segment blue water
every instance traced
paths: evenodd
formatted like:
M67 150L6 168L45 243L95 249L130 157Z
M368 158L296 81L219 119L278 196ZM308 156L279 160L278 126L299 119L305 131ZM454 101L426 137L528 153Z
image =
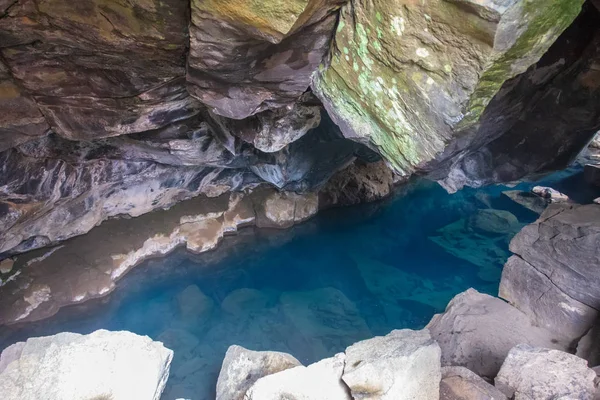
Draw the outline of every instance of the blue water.
M354 342L400 328L422 328L436 312L441 312L454 295L471 287L486 293L496 295L502 266L509 255L508 242L514 233L481 232L469 225L470 218L481 210L489 208L510 211L518 220L518 227L535 220L538 216L500 195L507 187L499 186L476 190L467 189L451 195L435 184L421 181L403 187L390 199L374 204L324 211L308 222L285 231L244 229L239 236L228 238L218 250L198 256L177 252L163 259L152 260L138 267L124 278L112 295L100 301L64 309L51 319L14 328L0 330L0 348L30 336L50 335L63 331L88 333L100 328L131 331L162 341L176 353L163 399L212 399L221 362L227 347L235 343L254 350L276 350L290 353L306 364L334 354ZM581 180L567 174L546 179L556 187L572 194ZM450 240L449 250L434 241ZM522 184L517 189L527 189L532 185Z

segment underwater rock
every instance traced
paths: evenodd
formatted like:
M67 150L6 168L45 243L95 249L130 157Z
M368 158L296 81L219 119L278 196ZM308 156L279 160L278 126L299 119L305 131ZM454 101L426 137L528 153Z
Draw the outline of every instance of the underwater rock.
M584 176L587 183L597 186L600 186L600 165L596 165L588 164L584 166Z
M340 353L331 358L325 359L305 367L301 366L293 368L261 378L246 393L245 400L277 400L285 398L290 398L308 400L353 400L348 393L348 389L341 379L345 363L345 353Z
M435 235L427 238L435 243L454 256L467 261L486 270L495 266L501 267L510 254L505 250L506 242L508 242L509 235L503 235L501 236L478 233L469 228L469 222L463 218L457 221L437 230Z
M539 215L544 211L548 204L546 200L532 193L524 191L516 190L512 190L510 191L503 191L502 194L510 199L516 203L533 212Z
M495 386L510 398L523 399L550 400L562 398L569 398L583 400L592 400L596 390L594 383L597 374L588 367L586 361L576 356L560 351L534 347L527 345L518 345L510 351L495 380Z
M195 284L188 286L176 296L177 302L179 307L179 311L185 320L192 318L197 319L205 319L211 314L214 307L214 301L203 293Z
M346 349L346 359L342 379L349 388L353 400L371 399L376 398L382 400L407 400L411 399L434 400L439 399L440 367L440 348L426 329L421 331L405 330L395 330L385 336L376 337L356 343Z
M477 210L476 213L469 218L469 225L475 230L485 234L514 234L520 230L521 225L516 217L512 213L503 210L487 209L480 210Z
M304 292L284 292L280 298L280 307L290 324L294 326L298 333L311 343L312 348L316 349L317 354L324 356L332 351L340 351L344 349L347 343L352 343L372 336L371 332L356 306L340 290L332 288L323 288Z
M228 347L221 369L217 383L217 389L216 400L244 400L247 391L256 381L265 376L270 375L302 365L299 361L289 354L285 353L267 351L255 352L236 345Z
M564 343L560 342L554 333L534 325L527 315L499 299L488 295L482 294L472 288L457 295L448 305L445 313L435 315L427 326L432 336L438 343L442 351L441 361L443 366L463 366L483 377L491 378L495 377L508 353L515 345L523 343L538 346L563 350L569 347L570 342Z
M440 383L440 400L507 400L506 396L496 388L468 369L463 367L442 367L442 379Z
M398 174L406 176L418 169L427 168L430 161L456 154L462 146L475 145L472 130L477 131L480 118L506 81L525 71L541 57L578 14L584 1L560 0L551 4L543 0L506 2L454 1L409 2L398 0L353 1L342 7L330 62L316 74L312 87L345 136L377 148ZM483 137L488 133L482 128Z
M29 339L25 342L20 342L4 350L0 358L0 390L5 400L72 399L96 399L105 398L115 400L137 399L144 400L159 400L169 375L169 368L174 353L159 342L153 342L148 336L139 336L126 331L114 332L99 330L87 335L71 333L62 333L52 336Z
M543 198L548 200L552 203L567 202L570 200L568 196L552 188L548 187L539 186L535 186L532 190L533 193Z
M543 327L568 340L576 340L585 334L590 328L598 316L598 310L572 298L565 293L546 275L524 260L517 256L511 256L505 265L502 274L499 291L499 296L529 316L538 326Z
M237 289L228 294L221 304L221 308L226 312L235 315L241 315L250 312L263 310L269 301L269 296L259 290L250 288L240 288L242 289Z

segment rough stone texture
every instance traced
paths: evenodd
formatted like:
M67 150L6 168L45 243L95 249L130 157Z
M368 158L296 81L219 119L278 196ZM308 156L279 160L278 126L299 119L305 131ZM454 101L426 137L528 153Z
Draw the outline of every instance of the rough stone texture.
M217 383L217 391L216 400L244 400L246 392L260 378L280 372L295 367L302 365L297 359L286 353L266 351L258 352L249 350L237 345L234 345L229 347L225 355Z
M548 51L540 61L526 72L505 83L481 116L479 124L464 132L463 136L449 145L439 159L444 160L440 165L432 165L427 168L433 169L430 176L435 179L442 179L442 184L451 191L466 185L476 187L497 182L512 182L527 176L565 168L588 143L598 129L600 116L597 106L600 96L600 86L598 76L598 63L600 59L600 13L587 2L579 16ZM582 2L567 1L563 2L540 2L539 7L546 7L566 18L569 12L562 7L577 7ZM555 16L545 21L552 25L561 18Z
M301 195L294 193L270 192L267 196L263 197L261 202L257 204L258 208L257 217L257 226L262 227L270 227L285 228L306 220L315 215L318 211L319 207L317 194L312 193L305 195Z
M8 69L0 58L0 108L3 112L0 116L0 152L9 148L37 137L45 134L49 127L39 110L36 103L31 97L24 94L22 89L17 85L10 74Z
M596 373L588 367L586 361L576 356L560 351L533 347L526 345L518 345L510 351L495 381L495 385L509 397L518 400L543 400L566 399L592 400L595 392L594 381L596 377Z
M427 330L416 331L408 330L396 330L385 336L373 338L356 343L346 349L346 363L342 379L350 389L353 400L379 399L384 400L407 400L411 399L434 400L439 400L440 366L440 347L431 337Z
M319 202L323 208L329 204L344 205L352 205L377 200L385 197L389 195L394 185L394 176L391 170L383 161L368 163L358 161L345 169L340 171L334 175L320 192Z
M499 299L488 295L482 294L472 288L458 295L449 303L445 313L435 315L427 326L432 336L440 345L442 352L441 362L443 366L463 366L481 376L491 378L495 377L511 348L522 343L543 347L565 349L569 343L561 343L553 332L537 327L525 314Z
M448 141L460 147L468 130L477 128L476 124L492 99L506 81L525 71L541 57L554 41L573 21L581 9L582 0L536 1L448 1L408 2L400 0L385 0L367 1L359 0L348 3L342 9L329 65L321 68L313 83L313 89L346 136L375 146L400 175L407 175L434 159L445 150Z
M10 149L0 155L0 254L8 251L14 254L54 243L86 232L107 218L122 215L137 216L153 210L170 207L177 202L202 194L213 197L223 193L255 187L264 180L287 190L299 191L316 190L335 173L363 155L360 145L340 137L338 133L329 128L317 128L284 150L268 155L258 152L249 145L242 145L234 155L216 138L210 126L201 117L194 117L150 133L98 140L91 142L65 140L54 134Z
M87 335L71 333L62 333L52 336L29 339L11 346L3 351L0 357L0 391L4 400L37 400L42 399L69 400L111 399L116 400L136 399L145 400L159 400L169 375L169 367L174 353L159 342L153 342L149 337L142 337L126 331L114 332L100 330Z
M575 340L584 335L590 328L598 316L598 311L570 297L554 284L550 278L518 256L511 256L504 267L499 290L499 296L508 301L514 306L532 318L536 325L543 327L568 340Z
M185 55L188 42L187 23L189 16L188 4L180 1L138 0L127 2L88 0L79 1L76 7L62 0L24 0L16 2L0 20L1 53L16 80L31 93L54 131L65 137L75 139L88 139L156 129L170 123L198 113L200 104L189 96L185 88Z
M328 50L336 19L335 12L344 1L340 0L305 0L283 1L279 0L223 2L219 0L198 1L192 0L191 5L190 48L187 74L188 90L215 113L232 119L242 119L262 111L291 106L309 88L311 76Z
M509 269L505 286L511 285L514 293L505 292L507 300L526 312L531 311L540 324L550 326L563 320L556 312L556 303L532 302L528 298L539 298L551 287L550 295L563 297L561 311L573 325L573 329L579 330L586 319L591 318L590 312L600 309L600 281L597 267L600 263L600 206L595 204L579 205L551 204L537 221L523 228L513 239L510 244L510 250L525 262L520 264L529 266L530 272L522 271L528 278L528 282L512 282L516 277ZM588 316L578 314L586 309ZM552 329L565 329L558 326ZM529 290L526 294L520 290Z
M346 388L341 379L344 368L345 356L342 352L333 357L319 361L306 367L300 366L261 378L250 388L246 394L245 400L272 400L289 399L316 400L352 400Z
M488 383L476 374L464 367L442 367L442 379L440 383L440 400L508 400L505 395L492 385Z

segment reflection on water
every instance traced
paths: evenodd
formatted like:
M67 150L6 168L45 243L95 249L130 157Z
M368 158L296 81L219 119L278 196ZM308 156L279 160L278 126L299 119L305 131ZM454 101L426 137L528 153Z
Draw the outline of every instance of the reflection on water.
M30 336L50 335L62 331L88 333L96 329L127 330L162 341L176 353L163 399L213 399L216 380L226 348L235 343L254 350L275 350L289 352L306 364L339 352L353 342L400 328L420 328L456 294L470 287L496 295L502 266L508 255L508 241L523 224L534 221L537 215L500 194L507 187L493 187L477 190L469 189L450 195L433 183L419 182L402 189L394 198L380 203L326 211L307 223L285 231L244 230L240 236L230 238L216 251L198 256L177 252L163 259L152 260L137 268L121 281L118 289L109 298L62 310L52 319L0 331L1 347ZM572 176L554 186L569 192L569 185L577 188Z

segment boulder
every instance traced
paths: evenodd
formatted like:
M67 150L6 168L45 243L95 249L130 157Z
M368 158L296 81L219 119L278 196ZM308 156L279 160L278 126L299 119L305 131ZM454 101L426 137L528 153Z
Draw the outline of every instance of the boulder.
M554 284L550 278L518 256L511 256L503 268L499 291L499 296L529 316L536 325L547 329L567 341L578 339L588 331L598 316L597 310L570 297Z
M4 400L80 400L101 399L124 400L130 399L151 400L159 400L169 375L169 368L174 353L159 342L126 331L114 332L100 330L87 335L71 333L62 333L52 336L29 339L25 342L18 343L5 349L0 357L0 391Z
M263 377L277 373L295 367L301 366L300 362L292 356L286 353L266 351L258 352L249 350L237 345L234 345L229 347L226 353L217 382L217 389L216 400L244 400L247 391L256 381Z
M235 315L241 315L245 313L256 311L260 311L264 309L269 301L269 297L263 292L256 289L248 288L240 288L242 289L237 289L228 294L222 302L220 307L226 312Z
M600 206L595 204L581 205L551 204L537 221L523 228L511 241L510 250L537 271L540 279L545 280L546 284L537 288L542 289L550 284L573 300L595 309L600 309L600 272L597 267L600 263ZM534 308L538 319L543 315L552 316L554 311ZM519 307L520 299L511 297L507 293L505 298ZM544 292L532 292L527 294L533 298L540 297ZM516 287L521 284L515 281L511 286ZM507 271L507 279L511 276L511 271ZM513 274L511 281L518 278ZM552 325L551 319L545 324ZM556 307L548 303L546 307ZM542 276L549 277L550 282Z
M507 400L507 397L499 390L468 369L463 367L442 367L442 379L440 383L440 400Z
M319 361L306 367L300 366L261 378L247 391L245 400L270 400L291 399L314 400L352 400L345 385L341 379L344 368L345 356L342 352L333 357Z
M473 289L468 290L454 297L447 307L445 313L435 315L427 326L433 338L439 343L442 353L441 360L442 366L463 366L483 377L494 378L511 348L522 343L549 348L566 349L570 343L561 343L554 333L536 326L524 313L495 297L480 293Z
M280 297L280 307L287 320L286 323L296 328L296 334L309 343L307 347L313 350L315 357L320 358L337 351L342 351L348 344L373 336L356 305L345 296L340 290L333 288L321 288L312 291L292 292L283 292Z
M526 400L530 399L541 400L567 399L592 400L595 393L594 381L596 377L596 373L588 367L586 361L576 356L560 351L534 347L527 345L518 345L510 351L495 380L495 386L510 398Z
M410 330L395 330L386 336L373 338L356 343L346 349L346 364L342 379L350 389L353 400L379 399L384 400L407 400L411 399L430 400L438 400L439 396L440 372L440 349L427 330L416 331Z
M504 191L503 190L502 194L516 203L533 212L539 215L544 211L548 204L546 200L532 193L526 191L514 190Z
M521 227L521 226L517 218L511 213L505 210L485 209L474 212L476 213L469 218L469 226L475 230L485 234L515 234Z
M570 200L568 196L552 188L548 187L539 186L535 186L532 190L533 193L543 198L548 200L553 203L566 202Z
M318 211L318 195L314 193L299 194L291 192L268 192L265 197L257 200L257 227L288 228L296 223L304 221L315 215Z
M177 301L181 315L184 319L193 318L200 319L207 318L211 313L214 307L214 301L203 293L196 285L190 285L178 294L177 295Z

